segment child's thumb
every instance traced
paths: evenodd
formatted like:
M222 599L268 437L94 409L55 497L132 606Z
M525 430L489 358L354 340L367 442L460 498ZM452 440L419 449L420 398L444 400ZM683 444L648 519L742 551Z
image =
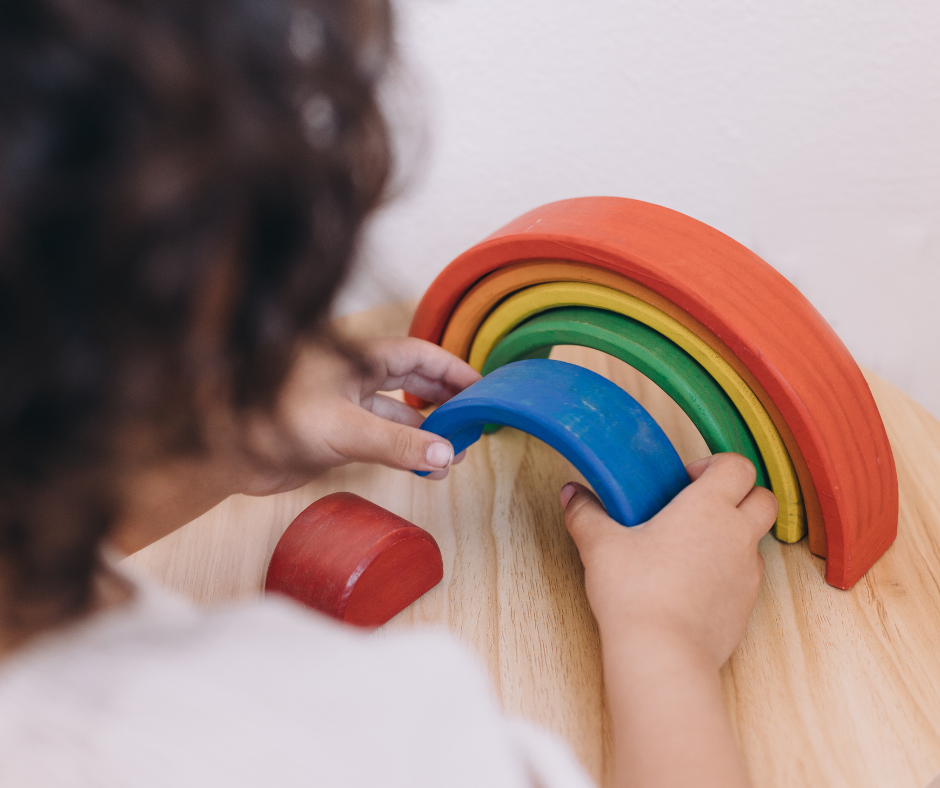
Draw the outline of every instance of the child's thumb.
M565 520L566 526L580 552L589 549L594 540L612 526L621 527L608 514L595 494L581 484L570 482L563 487L561 493L561 501L565 511Z
M356 422L348 432L342 446L337 448L351 461L374 462L401 469L433 472L447 468L454 459L454 451L450 442L436 434L382 418L358 407L349 420Z

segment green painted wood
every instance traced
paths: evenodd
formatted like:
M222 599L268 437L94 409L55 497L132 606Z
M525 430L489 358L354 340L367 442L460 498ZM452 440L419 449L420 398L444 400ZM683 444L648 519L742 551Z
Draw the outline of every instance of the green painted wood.
M545 357L554 345L574 345L594 348L620 359L644 374L659 386L682 408L702 435L710 452L737 452L751 460L757 469L757 485L770 488L765 467L756 444L747 426L730 399L704 368L687 353L670 340L635 320L606 310L584 307L564 307L545 311L522 323L496 345L486 361L483 370L484 375L504 365L524 358ZM487 433L495 429L488 425Z

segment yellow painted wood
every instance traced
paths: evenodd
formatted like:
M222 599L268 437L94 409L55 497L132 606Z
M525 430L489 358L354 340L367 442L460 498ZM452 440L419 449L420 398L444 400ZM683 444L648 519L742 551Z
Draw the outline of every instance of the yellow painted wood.
M549 728L567 740L583 765L607 788L612 788L610 740L597 627L585 598L581 563L564 525L558 494L562 483L579 477L563 457L535 439L511 429L486 438L440 483L382 466L355 464L330 470L296 491L264 497L233 496L190 524L127 559L137 570L201 605L215 608L259 597L270 552L292 519L312 501L341 489L359 494L430 531L443 550L444 581L374 635L431 627L448 631L474 653L487 669L504 710ZM825 562L811 554L806 541L786 546L768 535L759 545L767 566L756 605L743 639L722 672L723 694L755 788L922 788L940 769L940 672L937 653L940 626L940 423L909 397L874 374L865 373L888 432L898 469L901 506L897 541L857 586L845 592L825 585ZM622 361L583 347L557 347L552 356L602 373L634 396L662 426L686 463L708 452L690 420L667 395ZM338 329L349 337L406 335L414 304L385 307L341 318Z
M772 489L778 500L779 510L774 533L781 541L792 543L802 538L806 533L805 513L796 472L780 434L764 407L742 378L721 355L683 325L657 308L628 294L598 285L579 282L555 282L537 285L517 292L496 307L479 328L471 346L469 362L475 369L482 370L487 357L498 342L523 321L545 310L563 306L588 306L615 312L631 317L667 337L685 350L705 368L732 400L750 429L765 462Z

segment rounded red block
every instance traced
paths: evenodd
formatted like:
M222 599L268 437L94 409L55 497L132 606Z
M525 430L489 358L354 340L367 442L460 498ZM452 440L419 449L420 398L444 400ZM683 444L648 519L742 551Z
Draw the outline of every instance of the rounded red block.
M443 564L440 550L434 538L426 531L396 515L352 493L341 492L328 495L316 501L297 516L279 540L269 564L264 591L284 594L311 608L342 621L364 627L377 627L385 623L440 582L443 576Z

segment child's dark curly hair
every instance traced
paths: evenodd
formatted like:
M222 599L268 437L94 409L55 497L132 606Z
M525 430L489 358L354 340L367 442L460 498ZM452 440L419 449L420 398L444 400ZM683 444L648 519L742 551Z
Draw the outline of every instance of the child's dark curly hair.
M120 504L113 479L128 458L202 451L199 399L209 389L235 411L270 406L300 340L316 332L352 254L361 224L382 193L391 161L386 129L377 105L376 85L391 51L387 0L0 0L0 585L0 625L28 632L66 620L87 610L101 542L116 521Z

